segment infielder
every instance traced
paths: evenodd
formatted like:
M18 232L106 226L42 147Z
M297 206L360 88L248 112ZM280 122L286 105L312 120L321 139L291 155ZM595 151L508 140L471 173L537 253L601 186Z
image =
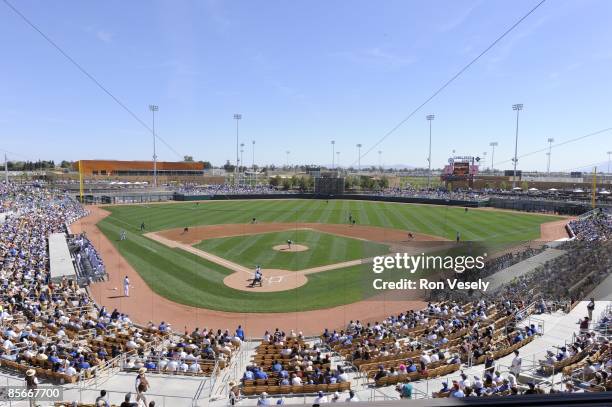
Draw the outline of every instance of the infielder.
M129 297L129 294L130 282L127 275L126 275L123 282L124 294L125 297Z

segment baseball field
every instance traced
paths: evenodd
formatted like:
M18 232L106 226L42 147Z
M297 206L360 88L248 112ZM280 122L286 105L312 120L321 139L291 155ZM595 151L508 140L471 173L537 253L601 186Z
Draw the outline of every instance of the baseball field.
M286 200L215 201L138 205L104 206L111 213L96 225L152 290L170 301L196 307L229 312L279 312L324 309L359 301L373 294L362 283L364 273L371 273L369 258L422 242L454 241L458 232L462 241L477 241L500 247L542 238L543 225L557 223L561 217L504 211L455 207L343 200ZM264 278L262 287L250 287L255 266L262 266ZM126 231L127 240L120 240L121 231Z

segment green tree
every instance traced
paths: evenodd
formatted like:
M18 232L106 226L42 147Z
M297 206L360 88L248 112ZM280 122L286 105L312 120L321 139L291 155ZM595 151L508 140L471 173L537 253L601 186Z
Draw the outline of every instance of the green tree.
M289 178L283 178L282 181L282 189L284 190L288 190L290 189L292 184L291 183L291 179Z
M302 191L307 191L310 189L314 186L314 182L311 176L303 176L298 178L297 183L297 187Z
M276 187L280 186L281 182L281 180L280 176L276 175L278 176L272 177L269 180L270 187L271 186Z
M388 177L384 176L379 179L379 184L380 188L384 189L389 187L389 181Z

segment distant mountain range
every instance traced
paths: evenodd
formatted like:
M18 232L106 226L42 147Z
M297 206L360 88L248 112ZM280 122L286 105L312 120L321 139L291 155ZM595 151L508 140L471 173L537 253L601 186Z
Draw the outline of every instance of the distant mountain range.
M410 165L402 164L393 164L389 165L384 163L383 168L386 169L396 169L400 170L405 169L425 168L427 166L422 166L418 167ZM362 163L362 168L370 168L373 166L378 167L378 164L370 164ZM328 167L326 168L332 168L331 164L328 164L324 166ZM341 164L341 168L346 168L346 166ZM351 167L356 168L357 166L358 165L354 165Z
M586 172L591 173L596 166L597 169L597 173L607 173L608 171L608 167L612 172L612 165L609 166L609 161L605 160L607 161L605 161L588 166L583 167L570 170L573 172Z

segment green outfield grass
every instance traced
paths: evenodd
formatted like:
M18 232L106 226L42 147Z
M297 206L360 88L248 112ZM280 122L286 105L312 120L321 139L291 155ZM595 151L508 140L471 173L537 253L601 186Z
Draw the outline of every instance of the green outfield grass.
M369 293L362 283L361 273L372 273L369 264L309 275L307 284L297 289L278 293L245 292L228 288L223 283L223 279L231 271L181 250L168 248L141 235L140 224L145 221L147 232L189 226L231 223L248 223L255 216L259 222L307 222L340 224L348 222L349 213L361 224L412 231L454 239L456 232L460 232L463 240L474 240L498 246L538 238L541 223L562 219L558 217L521 213L470 209L467 213L463 208L453 207L360 201L332 200L328 203L324 200L253 200L249 201L222 201L120 206L106 207L112 214L97 225L154 291L170 300L189 305L218 310L248 312L279 312L325 308L358 301ZM119 242L120 230L128 231L128 241ZM335 254L333 262L351 259ZM223 256L224 249L215 250L215 254ZM248 266L248 259L244 257L239 261ZM108 267L112 267L112 259L105 259ZM239 256L228 251L226 257ZM327 234L317 233L320 239Z
M383 244L365 241L314 231L297 229L291 231L264 233L255 235L230 237L205 240L194 246L200 249L217 255L247 267L254 268L257 264L264 268L292 270L299 270L384 254L389 252L389 247ZM286 252L273 250L274 246L286 243L290 238L294 243L308 246L309 250L302 252Z

